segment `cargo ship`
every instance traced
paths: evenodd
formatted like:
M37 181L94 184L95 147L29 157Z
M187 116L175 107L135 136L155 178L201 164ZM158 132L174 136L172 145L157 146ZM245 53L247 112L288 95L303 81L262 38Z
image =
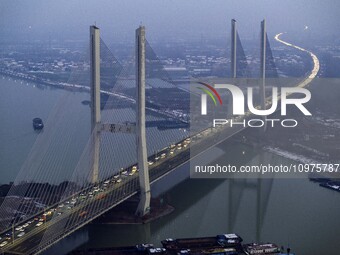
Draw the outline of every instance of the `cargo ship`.
M164 248L170 251L175 251L177 252L190 249L191 253L193 250L200 249L200 250L205 249L205 250L217 248L234 248L236 252L242 250L242 243L243 239L236 234L232 233L233 234L224 234L211 237L189 238L177 239L173 239L169 238L165 240L161 241Z
M246 244L243 246L244 250L244 253L248 255L263 254L270 255L279 254L280 252L280 251L279 247L274 244L270 243L266 243L260 244L256 243L252 243L250 244Z
M333 190L339 192L340 192L340 182L330 181L328 182L320 183L319 185L322 187Z
M322 187L335 191L340 192L340 182L337 178L337 180L333 180L329 178L325 177L322 176L315 173L311 174L309 176L310 181L316 182L319 183L319 186Z

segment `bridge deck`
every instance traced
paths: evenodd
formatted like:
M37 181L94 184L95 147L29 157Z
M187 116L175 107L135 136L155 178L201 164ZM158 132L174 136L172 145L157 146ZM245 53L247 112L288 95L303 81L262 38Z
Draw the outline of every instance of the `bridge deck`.
M112 183L110 187L104 191L97 194L92 198L85 200L80 204L74 207L70 210L58 208L58 211L63 213L60 215L54 215L47 217L45 222L39 227L34 226L38 223L38 220L25 229L25 235L16 239L14 243L7 244L5 248L6 254L37 254L76 230L80 228L132 196L138 193L139 189L138 185L138 172L131 176L125 175L120 183ZM167 152L168 158L159 159L149 170L151 184L156 181L180 165L188 161L190 157L189 145L170 156ZM155 159L158 155L162 155L166 151L162 151L152 157ZM87 212L85 216L80 216L83 212ZM46 211L57 208L48 208ZM96 209L92 210L95 203ZM102 186L104 182L96 186ZM15 235L21 232L16 231ZM92 212L90 216L88 212ZM58 235L59 232L63 234Z

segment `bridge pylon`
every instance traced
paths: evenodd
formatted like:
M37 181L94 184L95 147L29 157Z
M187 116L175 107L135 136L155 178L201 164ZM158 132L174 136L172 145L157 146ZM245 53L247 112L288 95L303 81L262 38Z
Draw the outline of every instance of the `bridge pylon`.
M101 125L100 102L100 31L98 27L94 26L90 26L90 48L91 82L90 95L91 93L91 119L92 147L93 152L92 155L92 183L98 183L99 167L100 139Z
M237 24L235 19L232 19L231 22L231 76L233 79L237 78Z
M267 41L266 24L265 18L261 23L261 54L260 59L261 67L260 65L261 70L260 77L260 85L259 89L260 101L260 105L262 110L265 110L266 106L265 88L266 68L266 50L267 44L266 46ZM266 116L263 116L264 125L263 128L263 132L265 132L267 127L266 120Z
M136 111L137 117L136 134L137 152L139 172L140 195L140 199L136 213L139 216L143 216L150 212L150 202L151 196L149 176L147 157L146 135L145 114L145 60L146 56L145 47L146 44L145 39L145 26L140 26L136 31L136 75L137 97L137 107Z
M234 19L232 19L231 22L231 77L235 82L235 80L237 77L237 21ZM231 119L232 119L233 115L232 111L233 107L232 108L233 102L233 101L231 98L231 94L229 94L227 109L227 117Z
M131 133L136 135L137 152L137 156L139 171L140 201L136 213L139 216L143 216L150 212L150 201L151 197L149 176L147 156L145 114L145 47L145 26L140 26L136 31L136 84L137 88L136 113L136 125L129 123L101 123L100 108L100 37L99 28L95 26L90 26L91 74L91 119L92 141L92 183L98 183L99 173L100 139L102 130L103 131L114 133Z

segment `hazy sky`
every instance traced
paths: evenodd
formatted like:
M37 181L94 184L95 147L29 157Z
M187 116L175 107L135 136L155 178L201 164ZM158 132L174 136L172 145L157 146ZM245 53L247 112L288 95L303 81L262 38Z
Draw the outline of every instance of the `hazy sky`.
M178 36L183 37L216 36L225 34L230 28L230 18L237 18L240 34L251 36L258 31L261 19L266 18L269 32L274 33L289 30L302 30L306 24L315 33L340 34L339 24L340 1L335 0L230 0L97 0L0 0L0 29L1 37L7 36L23 38L36 36L40 39L47 38L66 38L73 39L86 38L88 34L88 27L95 22L100 27L103 36L109 38L126 38L134 35L134 29L142 22L147 28L148 35L155 39L168 36L169 38Z

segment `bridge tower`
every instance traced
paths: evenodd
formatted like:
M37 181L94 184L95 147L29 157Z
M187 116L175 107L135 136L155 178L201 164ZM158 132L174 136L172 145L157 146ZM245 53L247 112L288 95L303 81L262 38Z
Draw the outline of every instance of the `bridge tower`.
M237 76L237 26L236 21L237 20L233 19L231 21L231 76L232 78L236 78Z
M92 182L94 183L98 182L99 166L100 139L101 124L100 105L100 31L98 27L94 26L90 26L90 49L91 83L90 93L91 95L91 119L92 147L93 152L92 155Z
M261 65L260 78L260 86L259 90L260 98L260 105L262 110L266 109L265 98L265 88L266 68L266 50L267 44L266 46L267 41L266 24L265 18L261 23L261 52L260 61ZM263 116L264 126L263 131L265 132L267 127L266 120L266 116Z
M92 146L92 183L98 183L99 167L100 139L102 131L114 133L127 133L136 135L138 165L139 169L139 182L141 191L140 196L140 201L136 213L139 216L143 216L149 212L150 208L150 202L151 196L147 157L145 117L145 33L145 28L143 25L136 30L136 84L137 88L136 113L136 125L131 123L101 123L100 108L100 37L99 28L95 26L91 26L90 29L91 73L91 114Z
M136 136L137 148L137 152L139 172L140 196L140 201L136 213L139 216L143 216L149 212L150 208L150 200L151 196L149 176L147 160L146 133L145 120L145 56L145 26L140 26L136 31L136 75L137 97L137 112L136 110L137 117Z
M232 79L236 79L237 77L237 23L235 19L232 19L231 22L231 77ZM231 98L230 93L229 95L230 97L229 98L227 108L227 116L228 118L232 118L233 116L232 112L233 106L233 101Z

